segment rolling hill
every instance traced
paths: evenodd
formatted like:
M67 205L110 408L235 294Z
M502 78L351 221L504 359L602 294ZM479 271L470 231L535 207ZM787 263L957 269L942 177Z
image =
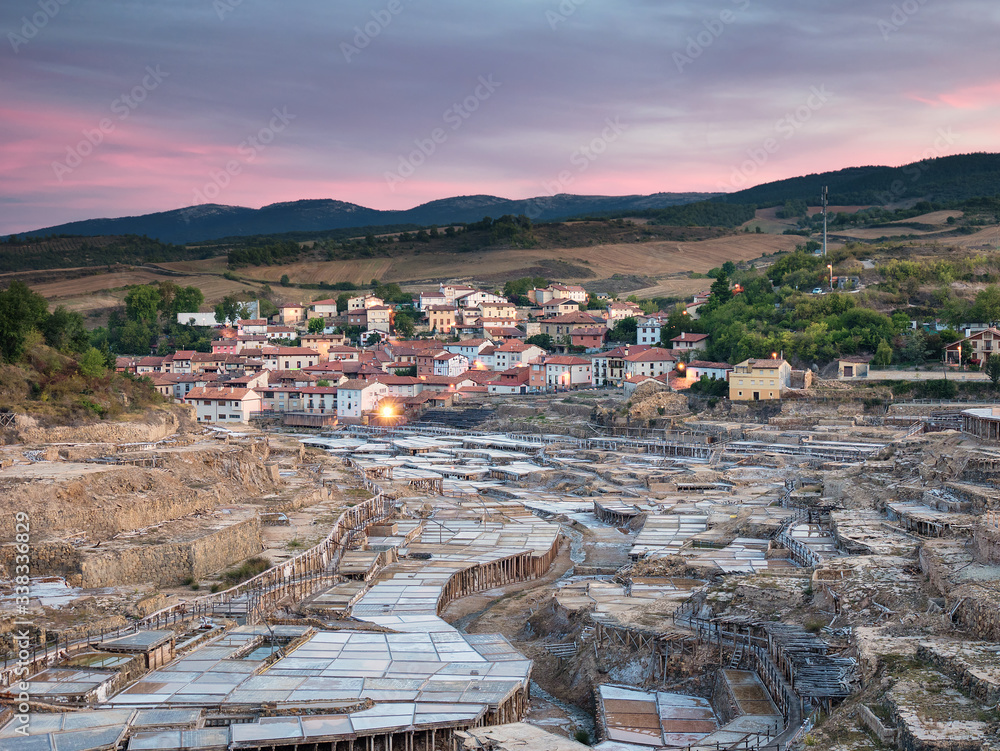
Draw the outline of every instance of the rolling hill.
M368 226L409 225L413 228L481 220L485 216L518 215L523 214L537 221L548 221L586 214L657 209L703 200L718 195L706 193L658 193L651 195L616 196L583 196L564 194L520 200L513 200L484 195L456 197L433 201L404 211L382 211L331 199L304 200L272 204L259 209L209 204L133 217L95 219L69 223L21 233L21 238L54 235L140 235L171 243L187 243L224 238Z
M942 203L959 202L982 196L988 197L1000 194L1000 153L974 153L924 160L896 167L882 166L864 166L802 176L768 183L712 199L726 203L754 204L761 208L778 205L790 200L802 200L814 206L819 197L823 186L828 186L830 204L890 205L915 199Z

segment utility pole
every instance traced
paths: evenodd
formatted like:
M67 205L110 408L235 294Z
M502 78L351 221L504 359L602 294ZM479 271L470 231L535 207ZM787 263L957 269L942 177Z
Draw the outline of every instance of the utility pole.
M824 259L827 255L827 216L828 194L828 187L824 186L822 189L822 202L823 224L823 253Z

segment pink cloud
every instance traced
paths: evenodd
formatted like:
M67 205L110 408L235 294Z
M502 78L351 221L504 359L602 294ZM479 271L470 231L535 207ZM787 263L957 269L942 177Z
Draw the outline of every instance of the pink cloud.
M978 85L961 87L954 90L937 94L933 96L923 96L913 93L906 95L913 100L934 107L948 106L955 109L970 110L979 110L988 109L1000 106L1000 81Z

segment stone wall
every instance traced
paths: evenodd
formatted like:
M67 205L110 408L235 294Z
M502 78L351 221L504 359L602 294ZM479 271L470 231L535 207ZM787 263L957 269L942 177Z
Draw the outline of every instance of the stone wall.
M948 601L948 609L957 604L953 617L955 622L967 630L976 638L991 641L1000 641L1000 594L989 588L991 582L981 584L973 582L956 584L950 577L957 568L970 562L968 554L962 549L963 543L940 541L929 542L920 547L918 557L921 570L928 575L930 582Z
M729 684L725 677L724 673L721 669L717 671L710 700L713 708L720 721L720 725L725 725L741 715L738 704Z
M0 489L0 543L15 539L15 513L23 511L30 515L32 544L81 533L91 542L106 540L122 532L133 531L216 507L221 503L242 502L247 496L273 492L283 483L275 466L262 462L257 451L220 444L202 450L163 455L161 469L116 467L90 474L82 474L71 467L65 467L66 479L59 477L60 463L53 462L54 481L12 483Z
M107 587L127 584L150 583L161 585L174 585L188 578L201 578L261 552L263 546L260 534L261 527L259 517L255 516L240 522L227 526L189 542L139 546L89 555L81 562L78 580L70 582L86 588Z
M1000 528L980 524L975 528L973 536L973 545L974 555L977 562L987 564L1000 564Z
M30 547L30 569L32 577L55 576L69 576L79 573L81 558L79 551L67 542L31 542ZM16 570L16 543L0 545L0 578L12 579Z
M189 405L170 405L161 409L150 409L137 420L104 421L78 427L63 426L50 428L40 428L31 417L19 415L16 426L19 442L26 444L51 443L98 443L105 442L117 444L157 441L183 430L196 426L193 407Z

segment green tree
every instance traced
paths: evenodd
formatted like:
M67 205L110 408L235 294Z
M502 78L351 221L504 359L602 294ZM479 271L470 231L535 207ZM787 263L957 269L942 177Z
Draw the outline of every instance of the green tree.
M661 327L661 344L668 349L671 345L671 340L683 332L696 332L697 323L687 313L683 303L675 307Z
M6 291L0 292L0 355L7 362L17 362L23 355L29 332L43 322L47 314L47 302L43 297L33 292L22 282L14 280Z
M261 298L259 301L259 318L270 319L279 312L279 308L271 301L265 298Z
M314 334L318 334L323 332L325 327L325 320L321 317L316 317L309 319L307 326L308 332Z
M346 293L342 293L337 297L336 301L337 309L338 313L342 313L348 309L349 301L353 295Z
M180 291L180 287L172 281L160 281L157 286L157 290L159 295L158 310L165 316L176 318L170 315L174 309L174 301L176 294Z
M286 287L290 286L290 280L288 274L283 274L280 278L279 282L281 286Z
M728 276L724 273L720 272L716 279L712 284L710 288L711 295L705 306L709 311L714 310L726 304L733 298L733 294L730 288Z
M248 308L234 295L227 295L223 299L214 309L216 321L221 324L225 324L228 322L234 323L239 320L246 319L248 312Z
M204 295L198 287L192 286L188 286L179 289L175 292L170 309L171 317L175 322L178 313L197 312L204 303Z
M1000 289L995 285L990 285L978 293L974 302L968 313L972 320L985 323L992 325L1000 320Z
M413 317L409 314L405 312L398 312L395 316L393 324L397 335L405 339L412 338L415 332L415 325Z
M160 292L158 287L150 285L134 286L130 289L125 298L125 315L127 319L147 326L155 324L160 306Z
M125 354L148 355L151 350L152 341L155 335L151 328L138 321L128 320L118 333L118 348L120 352Z
M78 361L79 372L84 376L90 378L95 378L104 375L106 368L106 362L105 357L100 350L94 347L90 347L80 358Z
M551 350L553 347L553 341L551 335L547 334L536 334L525 339L526 344L537 346L546 350Z
M45 317L41 322L39 327L48 345L60 351L78 353L86 351L90 345L90 335L85 326L83 316L79 313L67 311L63 306L59 306L53 313Z
M918 328L909 335L905 337L905 342L900 351L900 358L906 362L916 365L921 365L926 361L927 353L926 335L922 328Z
M636 343L637 339L637 319L631 316L622 319L615 324L608 334L609 341L625 343Z
M800 199L790 199L785 201L783 208L776 213L779 218L791 219L808 215L808 207L805 201Z
M987 359L985 365L985 371L995 390L1000 382L1000 353L992 353Z
M871 362L872 367L876 369L887 369L891 363L892 357L892 349L886 340L882 339L879 343L875 354Z

